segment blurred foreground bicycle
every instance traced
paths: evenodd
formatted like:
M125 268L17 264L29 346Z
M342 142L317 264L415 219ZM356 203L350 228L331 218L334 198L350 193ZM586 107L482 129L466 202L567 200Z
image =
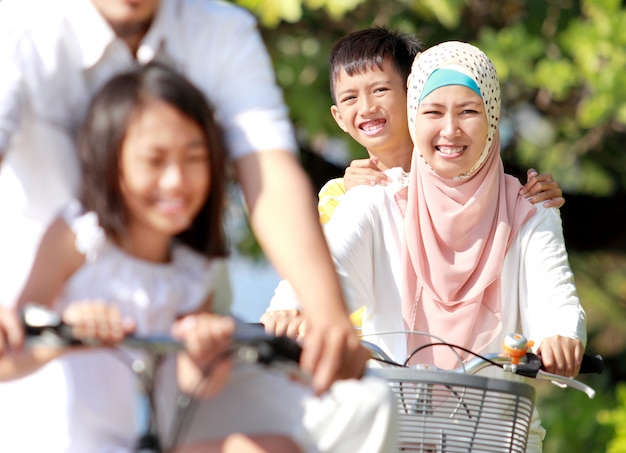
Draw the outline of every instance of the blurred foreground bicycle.
M137 435L136 445L133 451L137 453L164 453L175 448L190 413L193 397L180 395L179 406L172 437L168 442L164 442L157 421L157 411L155 402L156 378L159 367L166 357L184 350L184 344L166 335L142 337L130 335L122 341L121 346L143 352L131 361L130 366L137 379L136 403ZM237 360L272 368L305 381L309 378L299 368L301 349L296 342L286 337L269 336L261 326L238 321L228 354ZM63 322L57 313L47 308L34 304L26 304L21 311L21 319L25 329L27 345L42 345L55 347L74 346L99 346L100 344L77 339L72 334L72 328Z

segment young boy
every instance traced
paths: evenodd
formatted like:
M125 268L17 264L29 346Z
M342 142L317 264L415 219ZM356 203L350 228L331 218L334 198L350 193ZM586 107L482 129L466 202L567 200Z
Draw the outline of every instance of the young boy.
M334 103L331 107L331 113L340 128L366 149L370 157L353 161L346 171L344 177L331 180L320 189L318 209L321 223L326 224L346 191L357 185L368 184L385 184L389 181L383 171L396 167L408 172L410 168L413 145L409 132L407 117L407 81L415 56L424 49L416 36L380 27L375 27L353 32L336 42L330 52L330 91ZM277 289L277 296L271 302L267 313L263 315L262 320L268 330L280 334L285 333L294 334L301 330L299 311L293 310L297 305L285 304L284 288L287 284L282 281ZM549 174L540 175L533 169L528 169L528 182L521 190L533 203L544 201L545 207L561 207L564 203L561 190ZM359 326L358 312L353 317L353 322Z

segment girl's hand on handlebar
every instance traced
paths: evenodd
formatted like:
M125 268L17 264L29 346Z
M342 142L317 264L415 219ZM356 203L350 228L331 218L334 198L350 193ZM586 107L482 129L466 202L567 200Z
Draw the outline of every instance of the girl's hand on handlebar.
M554 336L543 340L538 350L540 356L544 367L547 372L568 377L575 377L579 372L584 350L584 346L580 340L561 336Z
M373 158L369 158L365 159L358 159L351 162L349 167L346 168L344 175L344 187L346 191L358 185L383 185L387 183L388 178L381 170L378 165L377 159Z
M232 360L230 359L229 348L235 329L235 324L232 318L205 312L185 315L175 322L171 330L172 335L184 342L186 353L178 355L178 379L181 389L186 392L208 397L219 392L227 380L232 366Z
M0 306L0 357L8 353L19 352L23 349L24 341L24 330L21 324L19 316L16 307L9 308Z
M76 339L83 340L96 340L105 344L112 345L116 345L120 343L126 335L133 333L135 329L135 325L134 321L123 317L118 307L103 301L82 301L69 305L62 314L63 321L72 327L72 334Z
M262 315L260 322L264 325L266 332L278 336L286 336L297 339L306 333L306 321L303 314L298 309L292 309L288 310L282 310L268 311Z

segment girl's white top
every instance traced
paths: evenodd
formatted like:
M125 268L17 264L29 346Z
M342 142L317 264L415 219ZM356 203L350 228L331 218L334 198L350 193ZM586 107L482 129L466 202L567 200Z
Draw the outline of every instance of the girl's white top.
M137 323L136 335L168 334L173 321L179 316L198 308L213 292L218 313L229 310L229 291L225 260L209 260L182 244L173 244L170 263L147 262L130 256L107 240L94 213L81 213L79 204L74 203L65 212L66 220L76 234L76 248L86 256L86 262L69 280L55 303L55 309L61 311L73 302L84 300L99 300L116 305ZM51 445L46 451L83 452L131 452L136 440L136 410L137 381L130 367L133 358L141 356L140 351L123 349L119 351L98 349L68 354L58 360L62 365L68 399L67 407L57 407L58 418L50 421L67 432L65 448ZM161 412L160 425L166 434L172 423L177 392L174 358L170 358L160 367L156 386L157 406Z

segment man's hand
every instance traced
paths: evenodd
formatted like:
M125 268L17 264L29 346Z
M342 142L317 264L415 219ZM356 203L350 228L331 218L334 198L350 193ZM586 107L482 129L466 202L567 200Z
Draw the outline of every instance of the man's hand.
M303 339L303 350L301 360L301 367L305 372L312 373L314 369L313 387L318 394L325 392L330 386L334 380L361 377L365 370L366 363L370 356L368 351L361 343L348 317L342 316L323 319L314 319L307 317L309 322L306 335Z
M335 380L361 377L365 369L365 364L369 358L369 352L362 346L351 322L344 323L345 316L338 316L331 319L317 320L318 324L314 324L315 320L308 319L298 309L269 311L260 318L267 332L276 335L285 335L298 339L302 342L303 348L300 364L303 371L314 375L313 386L318 394L325 392Z
M375 158L369 158L365 159L361 159L353 160L347 168L344 174L344 185L346 192L357 185L383 185L388 182L388 178L378 166L378 160Z
M543 174L539 175L536 170L531 168L527 173L527 182L520 191L520 194L526 197L533 203L543 202L544 207L554 207L559 208L564 205L565 201L562 191L557 182L554 181L551 174Z
M278 336L284 335L296 339L305 335L306 331L306 321L302 313L296 309L292 309L290 310L278 310L265 312L261 317L260 321L264 326L267 333Z
M543 340L538 350L538 353L547 372L568 377L575 377L579 372L584 351L584 346L580 340L567 337L558 336L554 336Z
M363 374L367 355L358 338L350 321L340 283L320 224L310 181L293 155L289 152L268 150L260 153L253 153L235 160L237 178L241 185L250 214L250 224L266 255L279 274L292 285L301 304L307 320L307 330L301 361L302 370L312 375L314 388L317 393L324 393L336 379L358 377Z

